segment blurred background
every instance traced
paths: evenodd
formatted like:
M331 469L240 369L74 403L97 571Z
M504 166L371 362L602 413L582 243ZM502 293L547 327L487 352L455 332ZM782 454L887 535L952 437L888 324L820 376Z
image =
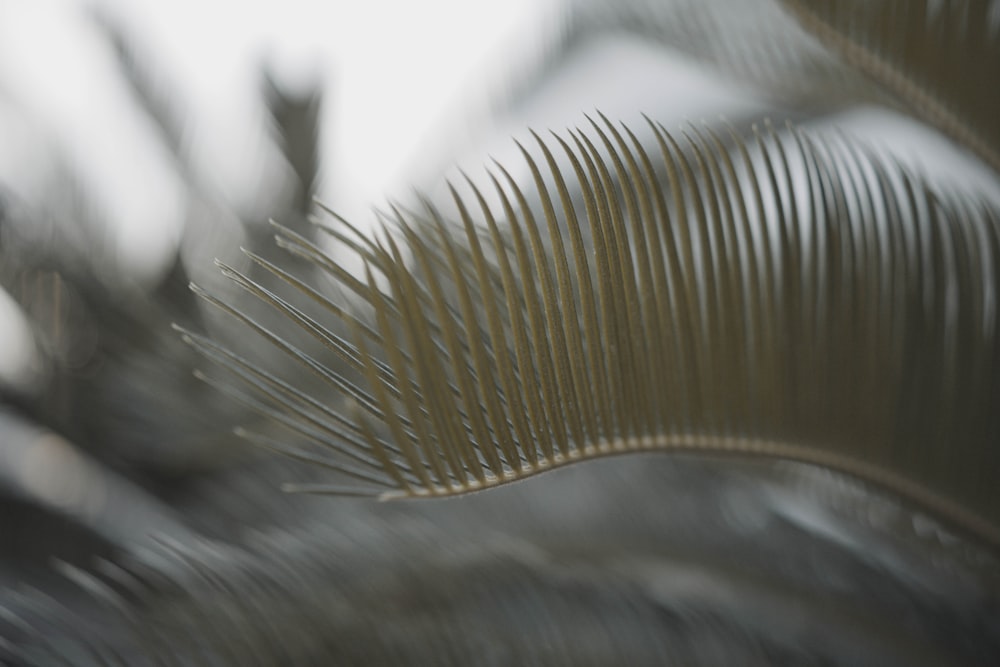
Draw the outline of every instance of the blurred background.
M219 285L213 258L238 256L238 247L269 248L268 219L301 226L317 196L364 225L372 204L436 178L442 166L484 132L511 53L525 58L542 9L533 3L260 1L154 2L67 0L1 0L0 5L0 270L0 586L54 586L53 559L79 561L133 547L154 534L237 536L244 526L275 516L288 520L270 475L282 467L233 444L231 429L248 415L191 377L196 361L169 326L174 322L200 330L204 315L187 290L188 280Z
M478 526L482 516L530 542L561 524L567 545L589 530L624 530L641 549L648 529L697 533L693 504L633 515L629 508L646 501L635 475L660 473L712 500L717 521L743 527L745 538L779 515L804 536L823 521L787 499L863 493L832 478L791 468L704 468L694 462L606 463L586 471L567 471L546 486L525 485L457 508L383 508L276 493L281 481L307 479L310 472L247 447L231 431L254 417L192 376L199 362L170 326L217 334L225 328L187 290L191 280L239 300L217 273L215 257L245 267L241 245L269 256L272 219L308 235L314 197L363 228L373 222L372 207L411 197L414 189L440 196L444 179L478 171L491 157L510 164L528 128L560 130L584 124L597 111L640 128L645 113L672 129L691 121L744 126L765 116L813 126L848 128L920 169L998 193L993 176L938 135L888 109L884 95L838 63L773 2L507 0L503 2L447 0L349 2L332 0L0 0L0 608L13 616L26 609L25 586L41 589L71 607L89 604L51 565L58 560L82 565L153 547L153 535L192 545L206 539L240 547L272 529L291 532L320 523L359 521L359 527L294 548L310 553L399 531L420 516L429 535L448 526ZM503 523L512 510L530 514L547 508L528 529ZM594 525L584 525L579 507L589 507ZM850 542L839 523L833 541ZM722 551L714 537L700 548Z

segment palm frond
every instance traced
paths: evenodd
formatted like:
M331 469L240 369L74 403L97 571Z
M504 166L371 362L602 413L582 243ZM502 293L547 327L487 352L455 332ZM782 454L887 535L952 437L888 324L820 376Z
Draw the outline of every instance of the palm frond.
M302 374L281 377L195 333L185 337L242 383L229 393L282 423L313 457L353 480L350 490L403 498L448 495L493 487L580 460L650 450L792 459L838 469L889 488L996 542L1000 508L994 476L1000 462L1000 389L997 346L1000 213L974 194L940 190L847 138L766 129L747 139L693 127L675 136L651 121L652 151L629 130L605 121L546 141L535 136L540 159L523 149L534 187L526 192L500 164L490 174L495 204L470 179L468 202L452 187L455 221L428 203L419 214L396 209L376 240L358 241L353 250L364 267L364 280L348 275L318 245L278 226L278 244L316 264L349 296L342 303L262 262L306 300L299 305L224 265L223 272L284 315L287 332L274 331L211 295L205 297L271 343L318 384L303 390ZM330 356L312 353L290 342L292 332L317 340ZM341 492L344 487L308 485L299 490Z
M876 1L784 0L806 29L899 98L904 109L940 129L973 152L996 170L1000 170L1000 88L1000 4L991 0L949 0L941 3L928 0L880 0Z

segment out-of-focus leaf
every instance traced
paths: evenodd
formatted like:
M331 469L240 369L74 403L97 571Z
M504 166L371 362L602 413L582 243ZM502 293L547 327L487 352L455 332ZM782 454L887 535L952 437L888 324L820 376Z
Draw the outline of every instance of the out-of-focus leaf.
M455 502L392 503L340 500L320 525L250 539L244 548L209 542L168 543L117 565L104 564L91 574L68 570L92 597L90 602L65 596L64 608L25 595L7 603L14 625L7 634L24 665L47 665L61 659L75 665L404 665L615 664L716 665L987 665L1000 644L997 611L990 599L997 582L998 562L927 518L836 476L793 466L639 457L598 462Z
M902 109L937 127L970 150L996 170L1000 171L1000 47L1000 4L992 0L783 0L804 27L818 37L834 51L897 97Z

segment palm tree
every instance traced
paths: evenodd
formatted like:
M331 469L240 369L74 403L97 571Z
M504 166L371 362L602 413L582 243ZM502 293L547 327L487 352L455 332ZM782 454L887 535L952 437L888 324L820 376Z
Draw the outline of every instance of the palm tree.
M849 134L752 121L668 129L654 119L633 127L594 113L580 127L519 142L525 177L500 162L448 184L444 194L386 206L372 235L329 210L313 225L273 223L279 254L259 243L218 267L239 290L193 288L213 309L178 323L179 336L218 371L198 373L245 421L238 434L268 453L250 478L297 474L288 490L340 497L283 504L270 522L236 511L254 528L208 538L184 524L174 534L86 567L61 567L87 596L13 595L11 649L27 664L603 664L991 664L1000 653L998 586L1000 430L999 277L1000 215L994 187L1000 163L1000 98L993 83L1000 68L1000 8L989 2L787 2L757 25L735 5L580 3L553 55L596 26L621 26L673 43L815 105L888 104L940 129L987 175L983 188L908 167L899 156ZM747 52L730 48L751 26L764 26Z

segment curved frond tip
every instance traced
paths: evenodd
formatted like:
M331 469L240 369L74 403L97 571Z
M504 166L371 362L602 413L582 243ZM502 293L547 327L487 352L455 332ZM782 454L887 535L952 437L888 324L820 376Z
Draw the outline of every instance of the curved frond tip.
M804 27L847 61L894 95L904 110L935 126L975 154L1000 173L1000 96L1000 4L995 0L817 0L782 0Z
M354 485L349 491L409 497L449 495L497 486L572 462L626 452L664 450L782 457L828 466L880 483L994 540L1000 516L1000 409L997 343L1000 243L1000 213L967 193L942 192L848 139L767 128L746 139L695 127L673 135L651 121L643 138L604 119L586 129L540 139L523 152L532 185L524 188L499 164L488 172L489 189L467 182L452 188L451 214L424 203L419 212L393 207L372 240L341 223L323 228L363 269L358 279L314 241L277 226L278 245L315 265L318 276L303 279L254 254L249 258L275 277L278 287L267 287L229 266L223 272L270 306L277 316L267 324L213 297L207 297L279 351L293 372L273 372L193 333L187 339L239 381L220 386L284 427L284 437L252 436L262 444L330 469ZM308 486L305 490L345 492L343 487Z

